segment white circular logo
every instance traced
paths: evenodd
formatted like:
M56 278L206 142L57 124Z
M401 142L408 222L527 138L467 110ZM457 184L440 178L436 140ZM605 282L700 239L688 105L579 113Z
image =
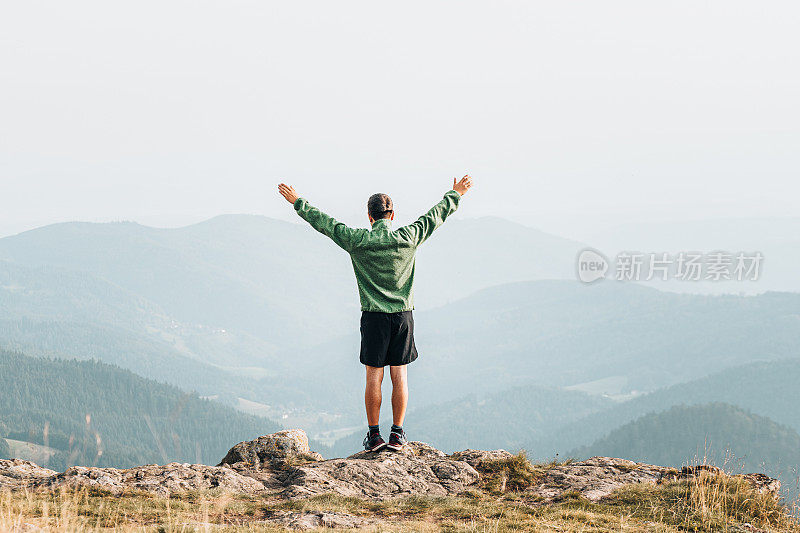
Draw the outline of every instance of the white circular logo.
M578 254L577 261L577 272L578 278L581 282L588 283L604 278L609 268L609 262L602 254L595 250L591 249L585 249Z

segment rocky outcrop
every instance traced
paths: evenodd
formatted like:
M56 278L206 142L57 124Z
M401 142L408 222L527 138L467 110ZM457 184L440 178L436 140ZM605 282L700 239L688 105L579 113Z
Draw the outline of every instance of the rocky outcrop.
M514 458L508 451L467 450L448 455L424 443L410 442L403 451L359 452L347 458L326 460L309 450L305 432L292 429L235 445L218 466L174 463L163 465L148 465L129 469L72 467L61 474L21 460L0 460L0 488L17 489L27 487L92 487L117 494L129 490L141 490L163 495L180 491L218 489L230 492L268 495L279 498L294 499L329 493L372 500L379 500L410 495L435 496L457 495L469 490L482 490L482 471L486 477L502 472L504 461ZM725 475L718 468L705 466L687 467L680 470L608 457L594 457L585 461L534 467L519 487L527 502L538 504L557 501L568 494L578 494L591 501L600 501L620 487L633 483L657 483L706 475ZM266 519L285 526L298 528L337 523L363 524L354 517L335 513L289 512ZM762 474L738 475L760 492L778 495L781 483Z
M607 497L620 487L636 483L657 484L673 480L695 478L704 474L725 475L721 469L707 465L688 466L678 469L641 463L623 459L604 457L593 457L588 460L552 466L544 471L537 481L525 492L529 496L533 496L545 503L559 500L566 494L579 494L588 500L597 502ZM730 477L741 479L749 483L757 492L773 494L777 499L780 491L780 481L763 474L745 474Z
M514 455L504 449L488 451L468 449L463 451L454 453L450 457L454 459L464 461L474 468L479 468L486 461L495 461L509 459Z
M656 484L665 474L667 468L627 460L604 457L594 457L585 461L556 465L546 469L535 484L526 491L526 495L538 497L545 502L556 501L568 493L577 493L591 501L599 501L624 485L635 483L645 483Z
M310 451L304 431L295 430L282 432L235 445L218 466L174 463L163 465L148 465L127 469L84 467L72 467L60 474L24 461L0 461L0 487L16 488L24 486L73 487L90 487L118 494L128 490L141 490L163 495L178 491L217 489L242 493L270 493L292 499L328 493L372 499L381 499L413 494L439 496L458 494L479 481L479 473L466 461L451 457L424 443L412 442L401 452L382 451L377 453L361 452L347 458L324 461L319 455ZM306 516L301 521L315 520Z
M50 477L37 480L34 486L69 487L87 487L108 491L117 495L127 490L142 490L166 496L173 492L196 490L220 489L230 492L256 493L265 491L264 485L251 477L243 475L231 469L197 464L172 463L165 465L147 465L129 469L72 467L63 472Z
M228 468L258 481L268 490L280 490L284 488L286 479L292 469L300 465L322 461L323 457L319 454L310 450L307 436L303 430L285 430L276 433L260 437L254 440L241 442L231 448L218 466Z
M696 478L705 474L713 476L726 476L723 470L718 467L710 465L693 465L689 466L684 466L679 470L671 469L667 469L659 482L675 480ZM757 493L762 494L768 493L776 495L780 493L781 485L780 481L761 473L749 473L729 476L734 479L741 479L752 487Z
M281 469L296 464L323 460L322 456L310 450L307 436L304 431L297 429L293 430L286 430L260 437L251 441L240 442L231 448L218 466L238 465L243 468L258 470L275 469Z
M750 484L758 494L771 494L777 496L780 494L781 486L781 482L777 479L772 478L762 473L750 473L733 476L735 477L739 477Z
M384 450L376 453L360 452L345 459L336 459L310 464L293 469L285 481L286 487L283 495L289 498L299 498L333 492L341 495L372 499L381 499L413 494L418 495L443 496L462 493L467 487L478 482L480 476L476 470L465 461L454 459L426 444L412 441L400 453Z
M57 472L40 466L32 462L16 459L9 460L0 460L0 488L7 488L12 489L28 487L35 483L36 481L50 478L58 474Z
M428 495L440 495L457 494L478 481L480 475L467 462L449 457L442 452L424 443L412 442L400 453L385 450L376 453L360 452L345 459L322 460L321 456L310 451L305 433L300 430L291 430L265 436L235 445L225 456L219 466L229 468L258 480L268 489L280 489L283 496L292 499L328 493L372 499L379 499L411 494Z
M305 530L316 529L322 527L334 529L344 529L359 528L367 526L377 522L376 520L352 515L347 513L333 512L306 511L300 512L278 511L273 513L266 523L279 526L290 529L301 530Z

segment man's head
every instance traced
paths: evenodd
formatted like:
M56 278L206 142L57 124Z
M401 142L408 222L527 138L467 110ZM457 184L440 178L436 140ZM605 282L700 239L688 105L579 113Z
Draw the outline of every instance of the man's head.
M390 220L394 220L394 214L392 200L388 195L381 193L377 193L370 196L367 204L368 216L371 223L379 219L385 218Z

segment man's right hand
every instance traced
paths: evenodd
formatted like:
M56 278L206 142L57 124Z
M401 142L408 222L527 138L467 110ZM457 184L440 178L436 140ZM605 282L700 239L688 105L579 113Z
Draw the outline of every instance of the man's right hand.
M471 187L472 185L472 179L469 175L465 175L462 179L457 182L455 177L454 180L452 189L459 193L462 197Z
M283 183L278 184L278 191L288 202L293 204L298 199L298 195L294 189L294 188Z

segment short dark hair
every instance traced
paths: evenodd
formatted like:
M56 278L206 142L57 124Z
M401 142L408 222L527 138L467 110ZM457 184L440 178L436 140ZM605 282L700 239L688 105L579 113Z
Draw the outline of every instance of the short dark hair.
M387 195L382 193L378 193L371 195L367 203L368 213L375 221L382 218L388 218L389 214L393 212L393 206L391 198Z

